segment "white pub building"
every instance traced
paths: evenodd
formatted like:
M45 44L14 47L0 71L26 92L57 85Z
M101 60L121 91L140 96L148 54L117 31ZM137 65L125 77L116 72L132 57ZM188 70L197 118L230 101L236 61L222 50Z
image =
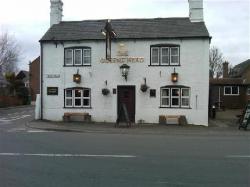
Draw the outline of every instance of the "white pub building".
M51 27L40 40L41 48L41 86L40 111L42 119L61 121L66 113L89 113L93 122L116 122L122 109L126 110L125 114L132 123L159 123L159 115L180 115L185 116L189 124L208 125L208 103L209 81L209 53L210 37L203 19L203 0L189 0L189 17L179 18L129 19L69 21L62 21L62 11L63 4L61 0L51 0L51 12L50 17Z

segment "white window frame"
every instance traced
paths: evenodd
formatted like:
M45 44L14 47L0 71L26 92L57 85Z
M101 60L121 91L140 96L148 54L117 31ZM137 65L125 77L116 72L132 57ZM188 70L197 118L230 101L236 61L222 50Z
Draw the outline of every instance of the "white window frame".
M65 104L65 108L90 108L91 106L91 89L89 88L68 88L66 89L65 89L64 100ZM80 97L76 97L75 94L76 90L79 90L81 94L81 96ZM75 101L76 99L80 99L81 104L78 106L75 105ZM89 95L88 97L84 97L84 91L88 89ZM71 99L72 101L72 105L67 105L67 99ZM67 97L67 91L71 91L72 97ZM88 99L89 100L88 105L84 105L84 99Z
M170 102L171 102L170 100L170 96L171 92L170 94L171 90L170 88L161 88L161 107L170 107ZM163 105L162 100L162 99L166 98L170 101L168 102L169 104L167 105ZM163 90L168 90L169 95L167 96L163 96L162 94Z
M91 65L91 52L91 48L85 48L84 50L83 48L82 55L83 56L82 63L84 65ZM90 55L88 56L84 56L84 51L89 51L90 53ZM85 63L85 57L86 57L90 58L90 63Z
M181 96L180 94L181 98L180 96L181 102L181 107L184 108L189 108L190 106L190 89L188 88L181 88ZM183 105L182 99L188 99L189 103L188 105ZM184 96L182 95L183 91L184 90L188 90L188 96Z
M73 107L73 103L74 105L73 100L73 89L65 89L65 107ZM72 105L67 105L67 99L71 99L72 101ZM72 97L67 97L67 91L71 91L71 93Z
M83 89L82 94L82 106L85 107L90 107L91 97L90 96L91 94L91 90L89 89ZM84 91L87 90L88 90L89 94L89 96L88 97L84 97ZM85 100L88 99L89 101L89 105L84 105L84 98Z
M167 87L161 87L160 90L160 107L167 108L190 108L191 102L191 91L190 87L171 87L165 86ZM163 98L168 98L169 100L169 105L163 105L162 99L165 99ZM163 93L162 95L163 90L168 90L169 92L169 96L163 96ZM183 99L188 99L189 102L188 105L183 105L182 100ZM179 95L177 96L173 96L172 92L176 89L177 91L178 89ZM184 90L188 90L188 96L182 96L183 89ZM173 99L178 99L178 105L173 105Z
M224 86L224 95L227 96L238 96L239 94L239 86ZM237 93L235 94L232 93L232 87L237 87ZM228 94L225 92L226 88L230 88L230 93Z
M73 49L65 49L65 60L64 58L65 62L65 66L72 66L73 64ZM66 61L67 57L67 51L71 51L71 63L67 63L67 59Z
M161 59L160 57L161 61L161 65L169 65L170 61L170 57L169 59L170 55L169 57L170 53L170 47L161 47L161 51L160 49L161 53ZM168 63L163 63L163 59L162 61L163 57L163 56L167 56L168 58ZM164 50L162 49L168 49L168 55L163 55L162 51Z
M179 59L179 47L170 47L170 63L169 61L170 65L179 65L180 64ZM178 59L177 63L173 63L172 60L172 56L178 57ZM172 55L172 49L176 49L175 48L177 49L177 55Z
M171 107L175 108L179 108L181 106L180 103L180 96L181 92L180 94L180 88L171 88ZM179 96L173 96L172 94L172 90L178 90L179 92ZM178 103L180 104L177 105L173 105L173 99L178 99Z
M151 47L151 65L160 65L159 61L160 63L160 48L158 47ZM158 56L157 54L158 62L156 63L153 62L153 50L156 49L158 50Z
M83 53L82 49L74 49L74 65L77 66L81 66L83 63L83 59L82 61L83 56L82 53ZM76 51L80 51L80 64L76 64Z
M74 104L73 106L76 108L81 108L83 105L82 101L83 103L82 99L83 95L83 90L81 89L74 89L73 91L74 95L73 96L74 100L73 98ZM78 97L75 96L76 90L79 90L81 94L81 95L82 96ZM75 105L76 98L77 99L81 100L80 101L80 105L78 106Z

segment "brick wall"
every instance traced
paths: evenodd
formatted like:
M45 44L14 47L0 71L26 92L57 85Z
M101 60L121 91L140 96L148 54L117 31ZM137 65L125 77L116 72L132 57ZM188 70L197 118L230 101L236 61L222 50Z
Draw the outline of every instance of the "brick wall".
M22 100L20 99L16 96L0 96L0 107L6 107L13 106L17 106L22 104Z

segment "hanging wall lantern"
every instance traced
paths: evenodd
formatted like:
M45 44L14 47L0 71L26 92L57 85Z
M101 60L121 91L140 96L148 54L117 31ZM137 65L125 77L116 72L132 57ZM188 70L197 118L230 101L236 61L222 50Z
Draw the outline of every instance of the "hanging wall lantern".
M122 75L125 79L127 82L127 78L130 66L126 65L128 64L124 64L120 66L121 73Z
M79 84L81 81L81 75L79 73L79 69L78 69L76 74L73 75L73 81Z
M174 71L171 75L171 79L173 83L174 81L174 83L178 81L178 73L175 72L175 68L174 67Z

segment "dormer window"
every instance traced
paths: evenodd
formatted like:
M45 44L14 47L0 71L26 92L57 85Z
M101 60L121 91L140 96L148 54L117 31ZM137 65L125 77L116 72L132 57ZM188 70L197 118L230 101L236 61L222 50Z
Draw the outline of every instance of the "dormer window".
M150 55L151 57L150 62L150 66L179 66L180 64L180 49L179 45L167 44L161 44L157 45L152 45L151 48Z
M74 47L70 48L65 48L64 62L64 66L90 66L91 64L91 48L89 47Z

